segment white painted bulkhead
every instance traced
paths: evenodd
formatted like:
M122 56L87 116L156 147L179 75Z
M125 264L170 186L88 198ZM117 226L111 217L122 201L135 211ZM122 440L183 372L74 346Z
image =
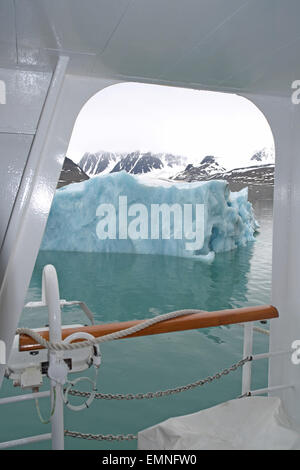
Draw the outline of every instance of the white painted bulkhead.
M249 99L263 112L271 127L275 141L276 159L274 208L272 302L279 310L280 318L271 322L270 351L289 350L293 341L300 338L300 302L298 285L300 277L300 250L298 245L300 224L300 134L298 130L300 119L300 106L291 102L291 82L300 77L299 63L296 52L299 45L298 16L300 12L299 2L291 1L288 9L283 2L273 1L255 2L217 1L185 2L185 32L198 28L201 39L196 34L180 35L178 29L182 24L180 0L173 2L173 8L166 2L152 4L151 13L143 0L144 10L133 2L125 1L107 10L104 25L99 17L97 25L104 27L98 37L86 21L81 34L76 34L76 28L85 19L95 17L99 8L105 9L104 2L88 1L82 9L79 2L74 2L73 21L60 8L58 2L41 1L39 9L33 10L33 2L26 0L26 12L21 2L7 2L1 10L8 23L14 24L14 15L18 12L15 35L8 28L0 30L0 79L6 83L6 101L0 105L0 140L2 151L0 181L0 210L1 214L0 235L0 338L6 342L9 353L22 309L64 158L76 118L84 103L97 92L108 86L125 81L132 81L236 93ZM300 382L299 369L288 356L270 358L269 385L295 384L294 388L275 392L283 399L283 404L293 421L300 426ZM279 19L284 32L276 38L276 48L271 34ZM144 26L147 14L156 19L154 28ZM251 21L264 23L264 29L254 30ZM226 61L222 60L229 42L232 49ZM166 29L170 18L174 19L172 32ZM133 30L134 20L140 20L139 28ZM0 365L0 385L3 377L4 368ZM14 60L17 36L18 60ZM255 37L250 42L250 29ZM197 22L190 23L197 14ZM14 13L13 3L18 7Z

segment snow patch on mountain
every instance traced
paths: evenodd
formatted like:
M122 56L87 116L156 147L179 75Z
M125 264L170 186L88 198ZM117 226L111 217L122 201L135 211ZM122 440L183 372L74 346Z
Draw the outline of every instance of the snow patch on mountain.
M104 151L100 151L95 153L86 152L81 159L78 164L87 175L91 177L95 176L101 173L106 174L110 172L114 167L119 159L122 158L122 154L111 152Z
M251 157L250 161L249 166L263 164L261 165L270 164L275 164L275 152L274 148L266 147L264 147L264 148L258 151Z
M163 169L163 164L159 158L155 155L154 155L149 152L145 153L141 153L137 151L131 153L124 157L119 160L111 171L113 173L121 171L125 171L132 174L140 174L147 173L155 169Z
M90 178L102 174L113 173L121 171L126 171L127 173L139 175L152 172L154 177L170 178L180 171L184 169L187 163L187 157L183 156L174 155L170 153L162 153L142 152L138 150L130 153L118 153L102 151L94 153L86 152L80 160L79 165Z
M121 153L102 151L94 153L86 152L78 164L86 174L90 177L123 171L141 178L147 176L146 180L152 179L182 181L204 181L214 179L224 179L228 181L238 181L241 183L246 183L273 184L274 176L274 163L275 159L274 148L264 147L256 152L246 161L240 163L240 168L233 167L226 168L220 164L221 159L208 155L201 159L198 163L192 162L185 156L176 155L169 153L164 153L142 152L138 150L130 153ZM245 178L241 177L245 174Z
M174 179L179 181L182 180L186 181L199 180L207 180L211 179L214 175L223 173L227 170L219 164L214 156L205 156L198 165L189 164L185 169L174 177Z

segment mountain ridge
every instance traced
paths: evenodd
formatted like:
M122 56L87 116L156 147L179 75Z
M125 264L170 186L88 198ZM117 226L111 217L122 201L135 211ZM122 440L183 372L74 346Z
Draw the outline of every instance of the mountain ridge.
M76 183L90 179L88 175L84 172L80 166L73 162L70 158L66 157L65 158L57 186L57 188L60 188L67 185L72 183Z
M268 199L273 197L274 175L274 151L264 148L254 153L244 166L228 170L219 163L217 158L212 155L208 155L201 159L199 164L189 163L187 157L174 155L170 153L162 153L142 152L138 150L128 153L101 151L94 153L86 152L81 159L78 165L74 164L82 171L84 175L78 176L73 181L80 181L80 177L84 179L100 175L122 171L138 176L148 175L152 178L160 180L167 180L175 182L187 182L215 180L218 179L225 180L229 183L232 190L236 191L248 185L250 197L261 193L264 186L265 195Z
M132 174L143 174L151 172L155 170L164 170L172 174L177 171L177 172L187 164L187 157L168 153L163 153L143 152L136 150L136 151L127 153L123 152L117 153L104 151L100 151L95 153L86 152L80 160L78 164L87 175L91 177L112 172L125 171Z

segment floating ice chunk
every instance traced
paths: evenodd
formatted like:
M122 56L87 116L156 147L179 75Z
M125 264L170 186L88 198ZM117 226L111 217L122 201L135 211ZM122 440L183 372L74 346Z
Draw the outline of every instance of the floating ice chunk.
M213 261L215 253L230 250L254 240L254 233L258 227L251 204L248 200L248 192L246 188L236 193L231 193L227 182L219 180L204 182L159 184L158 180L152 184L148 180L145 185L142 180L123 172L96 177L80 183L75 183L57 190L53 202L41 248L43 250L53 250L91 252L107 252L159 254L188 257L209 262ZM153 228L152 207L164 204L170 208L170 214L165 213L155 222L161 224L159 229ZM184 214L188 204L191 209L190 227L185 226ZM163 223L169 223L169 238L163 238ZM197 219L197 205L203 207L203 219ZM177 218L181 216L182 230ZM176 205L176 217L173 217L173 210ZM107 231L107 238L103 237L103 231ZM147 214L146 222L141 216ZM194 245L196 249L186 248ZM157 239L152 239L155 232ZM203 232L201 237L199 231ZM194 235L195 239L190 238Z

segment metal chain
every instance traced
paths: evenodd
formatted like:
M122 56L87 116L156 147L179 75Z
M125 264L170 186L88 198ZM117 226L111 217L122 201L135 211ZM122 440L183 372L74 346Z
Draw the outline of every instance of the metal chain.
M112 394L96 393L94 399L118 400L149 399L162 397L186 391L204 385L220 378L236 370L241 367L247 362L252 360L251 355L241 360L230 367L222 371L217 373L213 376L209 376L203 379L184 386L179 387L162 391L152 392L133 394ZM70 388L69 393L70 395L82 397L88 397L90 394L90 392L84 392Z
M213 380L217 380L242 366L246 363L252 360L252 356L248 356L228 368L221 371L213 376L209 376L204 379L195 382L187 385L163 391L134 394L105 394L97 393L94 397L98 399L117 400L147 399L162 397L189 390L199 386L203 386L207 383L211 383ZM114 435L110 434L106 435L100 434L87 434L75 431L64 430L65 436L90 440L104 441L128 441L137 439L137 436L132 434L122 435ZM76 390L70 390L69 394L76 396L86 397L90 395L90 392L83 392Z
M100 434L94 434L88 433L88 434L75 431L65 430L64 435L69 437L85 439L89 440L108 441L126 441L133 440L137 439L137 436L132 434L124 435L114 435L110 434L106 435Z

